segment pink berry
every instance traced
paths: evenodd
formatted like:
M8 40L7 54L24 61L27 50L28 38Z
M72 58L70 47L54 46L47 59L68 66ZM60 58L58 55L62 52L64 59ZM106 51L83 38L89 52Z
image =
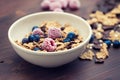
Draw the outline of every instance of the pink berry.
M79 9L80 7L80 1L78 0L70 0L69 3L69 7L72 9Z
M60 4L61 2L62 8L66 8L68 4L68 1L66 0L59 0Z
M37 28L33 30L32 34L44 35L42 34L44 34L42 30L39 28Z
M44 9L49 9L50 1L48 0L43 0L42 4L41 2L41 7Z
M50 10L55 10L57 8L62 8L62 6L60 2L56 1L57 2L52 2L49 7L50 7Z
M56 12L64 12L61 8L57 8L53 11Z
M48 37L53 39L58 38L62 36L61 32L62 31L58 28L51 27L50 29L49 27L48 33Z
M43 47L41 48L49 52L55 51L56 47L56 44L54 40L50 38L45 38L45 40L43 42L41 47Z

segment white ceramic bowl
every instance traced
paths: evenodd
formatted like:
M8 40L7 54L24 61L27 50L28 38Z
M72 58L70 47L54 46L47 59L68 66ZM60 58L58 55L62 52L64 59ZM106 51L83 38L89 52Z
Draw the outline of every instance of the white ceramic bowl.
M83 19L82 18L72 14L59 12L38 12L40 13L36 13L28 15L19 19L11 25L10 29L9 27L8 36L9 40L12 46L18 55L22 57L25 60L33 64L45 67L55 67L60 66L64 64L68 63L76 59L85 49L85 48L89 41L92 34L92 31L88 23ZM40 52L29 50L17 45L15 42L15 40L17 40L21 41L27 33L31 32L32 27L36 25L38 25L43 21L47 21L45 20L50 21L57 21L62 24L69 23L77 29L79 29L78 30L80 34L83 38L83 42L78 46L69 50L64 51L52 52Z

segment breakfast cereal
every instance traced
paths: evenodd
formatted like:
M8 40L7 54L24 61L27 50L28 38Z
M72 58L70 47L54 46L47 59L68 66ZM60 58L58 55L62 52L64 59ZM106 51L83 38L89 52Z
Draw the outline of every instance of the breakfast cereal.
M92 60L93 60L94 52L90 50L89 50L87 51L86 51L81 55L80 56L81 59Z
M29 33L24 36L26 37L21 40L23 41L15 41L17 44L25 48L36 51L44 51L51 52L58 51L67 50L73 48L77 46L83 41L83 37L79 35L78 31L76 30L78 29L73 28L70 24L66 24L62 25L59 23L55 21L43 21L40 26L35 26L32 28L32 32Z

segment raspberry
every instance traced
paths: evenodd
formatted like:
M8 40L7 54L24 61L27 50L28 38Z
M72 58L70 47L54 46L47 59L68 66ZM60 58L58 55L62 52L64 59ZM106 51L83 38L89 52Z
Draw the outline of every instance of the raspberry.
M43 49L49 52L55 51L56 47L56 45L55 41L51 38L45 38L44 42L42 44L42 49Z
M50 29L49 27L48 33L48 37L53 39L58 38L62 36L61 32L62 31L58 28L51 27Z
M34 35L38 34L39 35L43 35L44 34L42 30L39 28L35 28L32 33Z

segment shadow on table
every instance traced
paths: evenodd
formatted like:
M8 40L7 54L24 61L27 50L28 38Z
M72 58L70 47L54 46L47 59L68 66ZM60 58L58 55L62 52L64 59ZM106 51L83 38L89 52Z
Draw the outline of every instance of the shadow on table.
M42 79L48 80L61 79L65 78L69 76L69 78L71 74L71 77L73 73L73 75L77 74L77 75L79 74L75 72L79 71L77 70L82 71L84 69L83 64L87 63L83 61L81 61L78 59L77 59L72 62L62 66L54 68L45 68L31 64L27 62L20 58L21 57L16 56L14 59L15 63L13 66L14 66L12 69L12 73L16 75L19 75L19 77L22 76L26 77L25 79L31 80L36 79L42 78L40 79L44 80Z

